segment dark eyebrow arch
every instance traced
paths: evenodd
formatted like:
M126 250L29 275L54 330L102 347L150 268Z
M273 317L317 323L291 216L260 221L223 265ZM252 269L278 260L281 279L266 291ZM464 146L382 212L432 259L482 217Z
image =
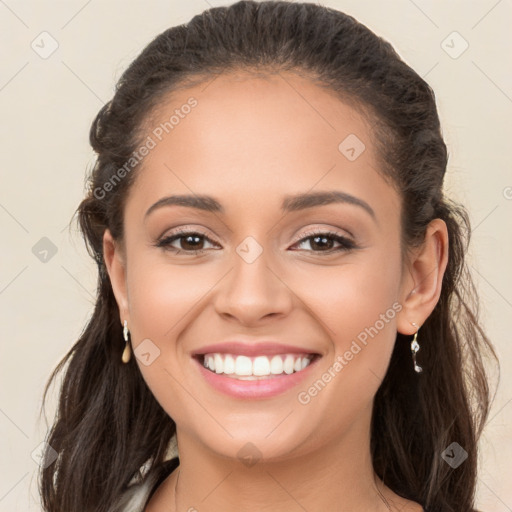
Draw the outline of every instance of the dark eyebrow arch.
M337 191L328 191L324 192L305 193L292 196L286 196L283 202L282 207L283 211L288 212L301 210L314 207L338 203L342 203L354 205L361 207L377 222L376 215L370 205L363 200L345 192Z
M355 205L363 208L376 221L376 216L374 210L363 200L345 192L337 191L328 191L326 192L303 193L291 196L286 196L282 203L282 207L283 212L288 212L297 211L318 206L340 203ZM146 218L151 212L161 207L173 205L189 207L215 213L224 213L224 209L220 203L212 197L204 195L174 195L161 198L148 209L145 215Z
M164 197L160 199L149 208L144 216L146 217L153 211L161 207L173 205L189 207L211 212L221 213L225 212L221 204L211 196L199 195L174 195L172 196Z

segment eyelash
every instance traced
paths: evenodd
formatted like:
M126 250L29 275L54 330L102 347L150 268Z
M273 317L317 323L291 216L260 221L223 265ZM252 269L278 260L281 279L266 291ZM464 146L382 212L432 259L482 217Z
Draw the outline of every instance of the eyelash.
M305 233L303 237L297 241L294 245L310 240L321 235L325 238L331 239L340 244L340 247L323 251L308 251L313 253L329 255L335 253L357 249L358 247L353 241L334 232L319 230ZM192 235L202 237L211 243L215 244L216 243L205 234L197 231L190 231L182 230L161 239L155 244L155 246L175 253L182 252L195 255L199 255L207 251L209 249L204 249L186 250L173 247L170 244L175 241Z

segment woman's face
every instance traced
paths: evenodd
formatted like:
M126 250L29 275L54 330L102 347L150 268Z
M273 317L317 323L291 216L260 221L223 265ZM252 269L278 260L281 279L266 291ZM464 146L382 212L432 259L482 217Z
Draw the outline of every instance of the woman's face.
M350 431L367 438L373 398L385 374L398 331L409 333L401 304L414 286L400 260L400 197L379 175L374 141L368 126L356 111L307 80L288 73L261 79L240 74L220 76L212 81L171 95L147 128L143 162L125 203L125 254L117 248L109 271L123 321L127 320L139 369L157 400L178 425L178 435L220 455L239 457L248 450L268 458L283 458L331 445ZM181 236L160 247L158 242L182 232ZM211 365L214 370L203 368L205 354ZM186 195L186 201L163 200Z

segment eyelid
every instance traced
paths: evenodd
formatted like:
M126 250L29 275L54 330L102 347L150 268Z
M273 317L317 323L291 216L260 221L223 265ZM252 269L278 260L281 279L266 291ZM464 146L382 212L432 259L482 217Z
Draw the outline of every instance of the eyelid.
M181 226L177 228L171 229L171 231L167 232L158 238L162 239L181 234L185 234L196 233L201 235L207 238L212 241L215 241L206 231L204 228L196 227L187 225L185 226ZM215 242L218 243L220 242Z
M333 236L337 236L345 239L349 241L353 242L353 239L345 234L337 231L333 228L329 228L325 227L326 228L313 228L307 231L303 232L294 240L293 244L294 244L305 239L316 235L325 234Z

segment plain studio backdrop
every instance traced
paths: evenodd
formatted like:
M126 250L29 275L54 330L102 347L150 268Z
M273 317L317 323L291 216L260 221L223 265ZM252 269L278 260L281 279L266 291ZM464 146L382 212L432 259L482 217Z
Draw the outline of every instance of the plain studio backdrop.
M0 76L1 148L0 224L1 228L0 301L1 328L0 445L1 455L0 512L39 512L36 472L39 452L47 427L39 415L43 387L52 369L78 338L93 308L97 271L75 229L69 232L68 224L83 195L86 172L95 160L87 141L90 125L99 108L112 97L114 85L124 69L148 42L163 30L186 21L207 8L232 3L213 0L150 1L74 0L45 2L0 0L0 45L2 52ZM512 104L512 75L508 57L512 49L512 4L510 0L447 1L407 0L380 1L334 0L319 3L346 12L389 41L405 61L423 77L435 91L444 135L450 154L445 187L447 194L467 206L472 223L472 246L469 260L481 299L481 318L501 360L501 381L481 443L477 508L487 512L512 511L512 433L512 345L508 321L512 316L512 173L510 163ZM48 410L51 420L54 405L52 401Z

